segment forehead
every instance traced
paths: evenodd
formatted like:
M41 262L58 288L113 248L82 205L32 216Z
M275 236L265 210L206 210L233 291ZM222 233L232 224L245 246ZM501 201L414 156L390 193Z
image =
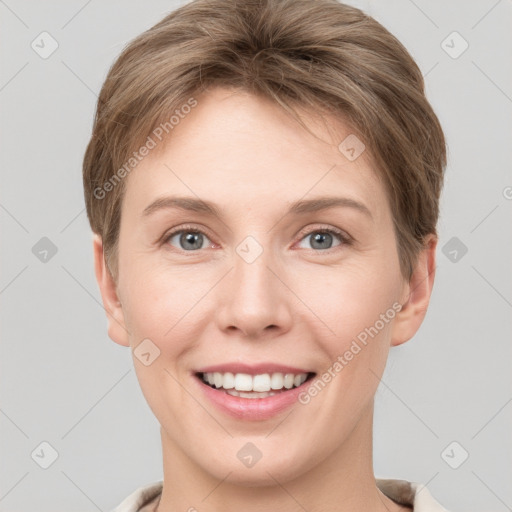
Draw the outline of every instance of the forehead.
M279 106L268 100L240 91L217 88L197 97L197 105L175 125L167 138L157 144L155 149L143 158L127 178L127 188L122 208L141 213L152 201L166 194L193 196L245 211L256 209L269 210L281 204L322 195L343 195L365 204L375 216L382 215L387 200L382 182L373 167L367 150L353 160L354 151L347 153L347 144L339 144L348 139L348 149L361 150L362 146L354 146L354 135L341 120L328 118L326 127L314 112L298 111L313 134L308 132Z

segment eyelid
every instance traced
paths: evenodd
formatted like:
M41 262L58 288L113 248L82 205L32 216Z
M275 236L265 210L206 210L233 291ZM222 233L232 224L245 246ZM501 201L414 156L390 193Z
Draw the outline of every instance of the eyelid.
M298 234L299 240L293 244L301 241L308 236L317 232L325 232L337 235L340 238L341 242L340 246L336 246L329 249L316 251L313 248L312 251L322 253L326 253L343 245L350 245L354 243L354 239L347 232L329 225L321 225L313 228L309 227L303 228ZM197 226L197 225L186 224L175 227L164 233L159 243L162 245L166 244L173 236L182 232L193 232L203 234L213 243L215 243L206 228ZM183 251L186 252L200 252L198 251Z
M319 250L309 249L315 252L322 254L330 252L341 246L352 245L355 241L353 237L349 235L346 231L334 227L329 225L321 225L312 228L308 227L301 230L298 234L299 239L298 242L300 242L305 238L310 235L317 232L325 232L329 233L334 234L340 238L341 244L338 246L323 250Z
M198 227L197 225L193 225L185 224L186 225L181 225L171 229L165 232L164 234L158 242L161 245L166 244L170 238L182 232L192 232L199 233L205 235L212 243L216 243L211 239L213 238L209 233L207 229L203 227ZM197 251L186 251L189 252L199 252Z

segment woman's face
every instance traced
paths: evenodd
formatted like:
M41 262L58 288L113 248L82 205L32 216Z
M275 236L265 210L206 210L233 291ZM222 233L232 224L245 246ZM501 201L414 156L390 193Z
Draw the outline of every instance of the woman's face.
M272 480L269 474L281 476L281 482L303 473L343 449L356 430L370 426L373 399L395 332L397 314L409 288L401 276L391 213L383 184L372 169L366 152L350 138L339 150L338 145L351 133L342 123L332 124L330 132L309 117L309 125L322 140L315 138L273 104L245 93L216 88L198 99L198 104L173 130L167 144L145 157L127 178L120 230L117 293L120 302L119 325L113 321L108 333L116 342L134 349L134 364L143 393L161 425L165 448L219 479L231 472L230 479L256 486ZM212 373L213 387L204 382L200 374ZM338 202L322 209L322 201L334 199ZM255 387L259 394L243 395Z

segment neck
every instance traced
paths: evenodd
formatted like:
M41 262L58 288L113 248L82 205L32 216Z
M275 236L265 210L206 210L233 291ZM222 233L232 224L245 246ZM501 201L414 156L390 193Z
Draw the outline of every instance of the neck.
M208 512L239 512L258 512L262 510L279 510L285 512L318 512L389 511L410 510L401 507L381 493L376 487L372 462L372 438L373 404L342 445L310 469L290 479L268 470L269 484L254 486L241 485L230 480L230 471L222 478L216 478L189 458L161 427L164 471L163 490L156 512L172 512L180 510Z

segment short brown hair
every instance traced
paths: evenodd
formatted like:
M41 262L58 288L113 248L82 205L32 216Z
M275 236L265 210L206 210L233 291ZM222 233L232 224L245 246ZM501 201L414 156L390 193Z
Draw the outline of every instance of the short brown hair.
M271 99L297 118L294 107L324 112L344 120L367 147L376 167L375 171L383 178L391 206L402 275L410 280L417 256L428 234L435 234L446 158L445 140L439 121L425 96L423 76L413 59L400 42L378 22L358 9L332 0L195 0L174 11L128 44L110 69L99 95L93 130L83 161L83 181L87 213L92 230L103 239L105 259L113 277L117 276L117 249L125 175L130 171L126 164L135 150L144 146L158 125L169 127L169 117L210 86L223 86L242 90Z

